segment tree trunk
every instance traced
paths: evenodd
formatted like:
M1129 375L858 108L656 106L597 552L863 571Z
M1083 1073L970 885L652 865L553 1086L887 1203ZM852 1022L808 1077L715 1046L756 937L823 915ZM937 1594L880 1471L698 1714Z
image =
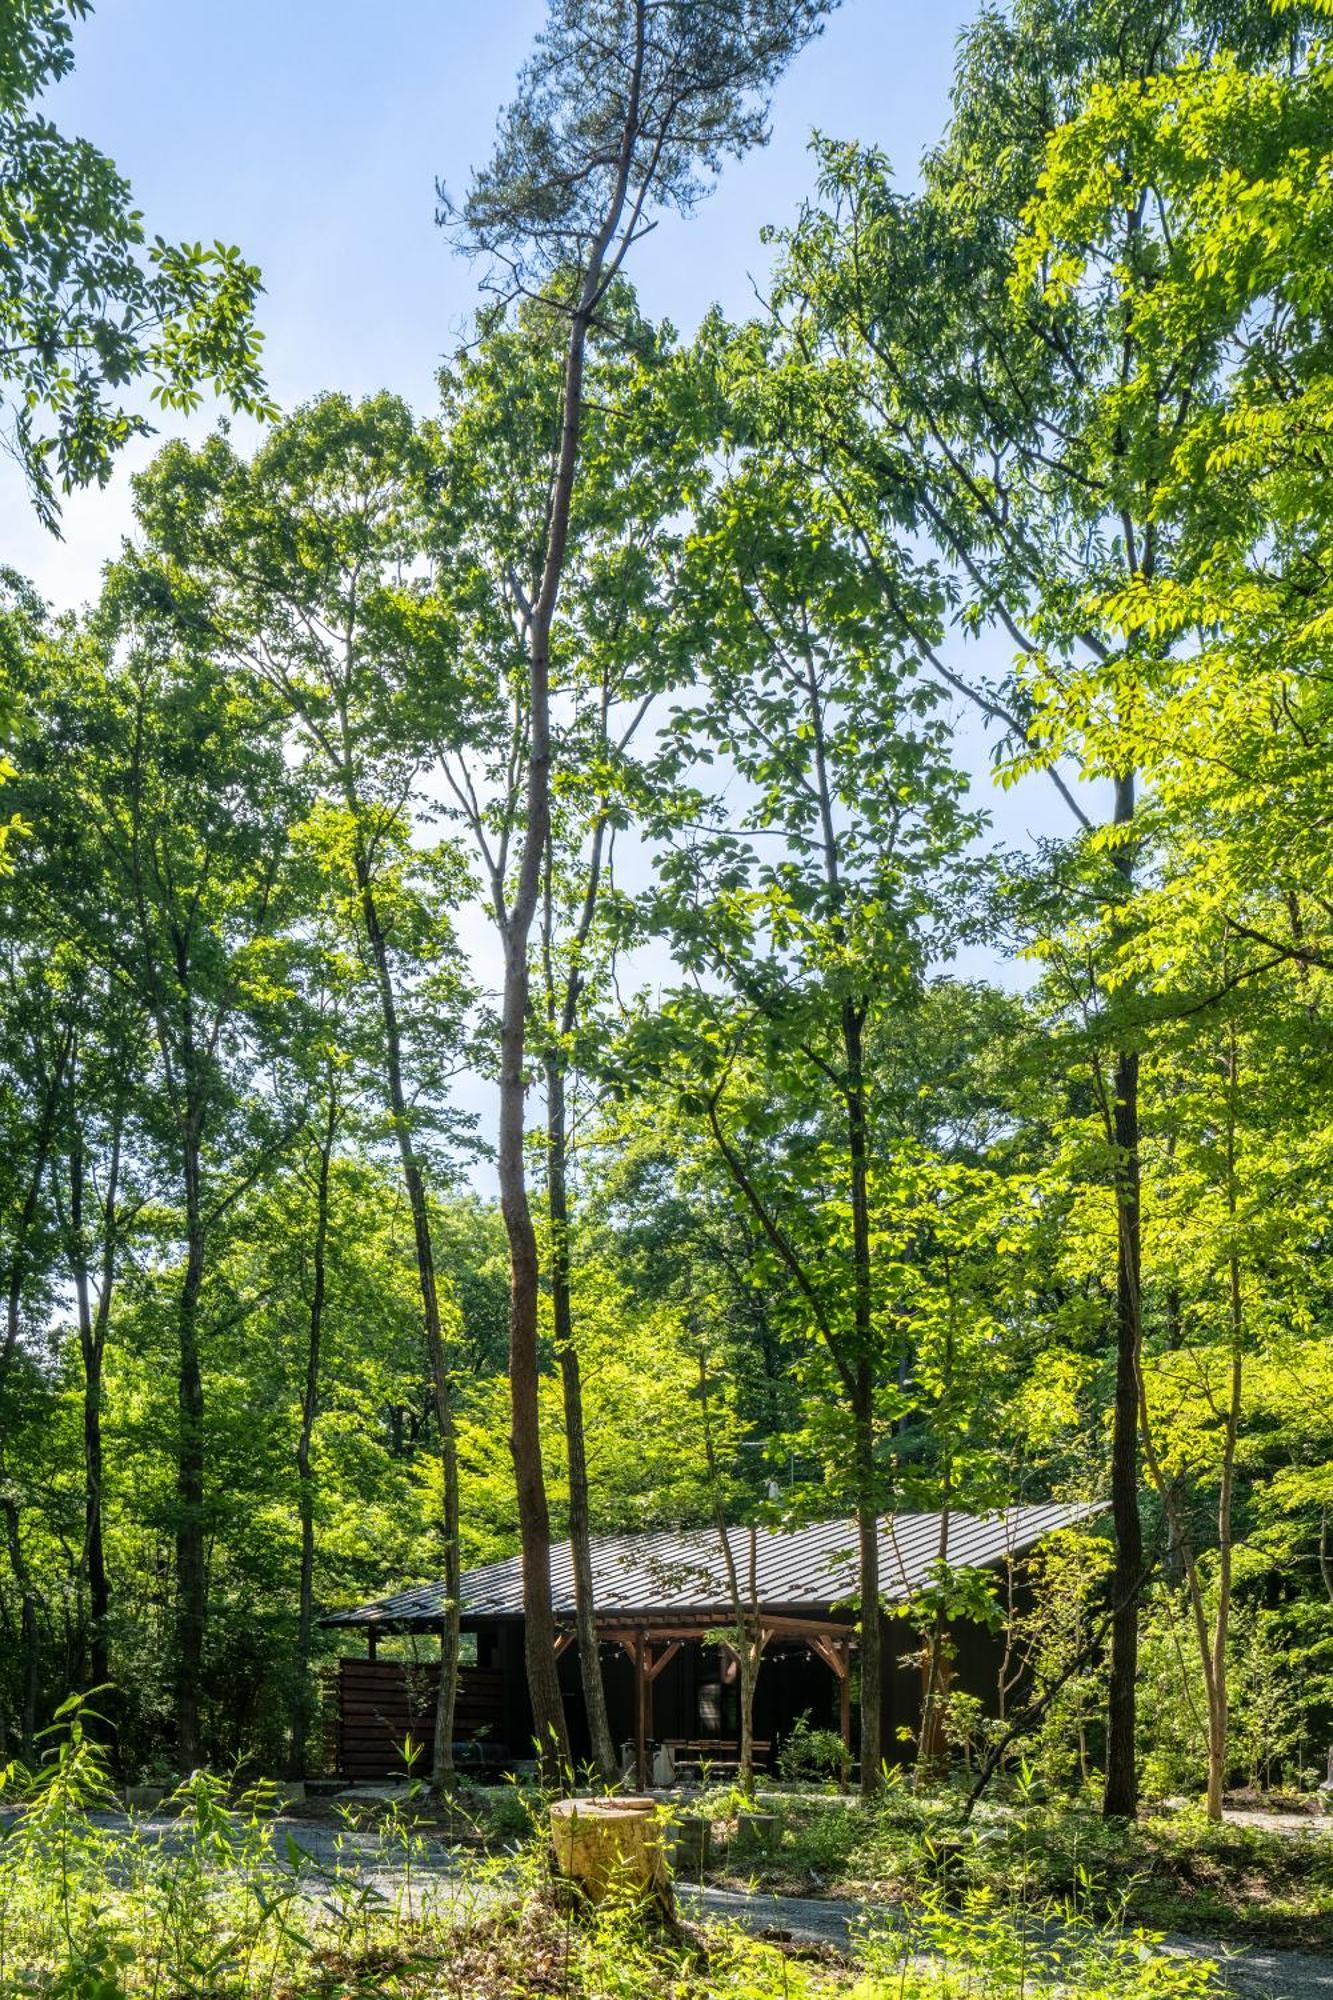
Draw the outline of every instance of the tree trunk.
M554 1802L549 1809L550 1841L557 1878L574 1886L579 1896L595 1906L609 1896L652 1908L659 1919L670 1921L674 1909L671 1878L665 1851L661 1819L651 1798L617 1798L602 1800L567 1799Z
M1139 1132L1139 1059L1136 1051L1123 1049L1115 1062L1113 1126L1117 1228L1116 1323L1116 1373L1112 1439L1111 1492L1116 1551L1112 1580L1113 1603L1108 1700L1106 1768L1103 1808L1105 1816L1135 1817L1138 1801L1136 1729L1139 1605L1143 1576L1143 1544L1139 1500L1138 1422L1141 1333L1141 1238ZM1134 817L1134 780L1129 776L1116 783L1115 823L1125 825ZM1127 888L1132 882L1132 861L1125 851L1118 864Z
M0 1498L0 1509L4 1516L9 1557L20 1599L21 1643L20 1750L24 1762L30 1769L36 1766L36 1731L39 1666L39 1637L34 1586L23 1551L17 1502L9 1495Z
M746 1615L741 1622L740 1636L743 1642L738 1656L739 1678L740 1729L738 1782L744 1795L751 1799L754 1789L754 1744L753 1713L758 1677L764 1649L764 1636L759 1610L757 1529L752 1524L748 1531L748 1590ZM725 1545L730 1550L729 1537Z
M580 1368L572 1324L570 1228L566 1177L567 1139L564 1078L558 1054L552 1050L546 1061L548 1148L548 1206L551 1234L551 1285L555 1342L561 1370L569 1478L569 1523L579 1664L594 1763L605 1783L615 1782L618 1769L607 1708L596 1625L590 1541L590 1509Z
M755 1786L753 1711L762 1652L762 1635L757 1626L756 1615L752 1612L742 1625L737 1653L739 1710L739 1737L737 1787L747 1800L753 1799Z
M1204 1684L1207 1709L1206 1789L1209 1817L1221 1820L1227 1731L1227 1712L1225 1674L1225 1647L1230 1597L1230 1530L1231 1476L1225 1465L1219 1509L1225 1504L1228 1525L1222 1530L1227 1540L1218 1618L1210 1633L1204 1586L1196 1553L1182 1509L1179 1486L1165 1474L1156 1446L1145 1386L1141 1387L1140 1408L1142 1435L1150 1474L1171 1526L1182 1566ZM1221 1680L1218 1676L1218 1635L1221 1639ZM1233 1374L1233 1395L1238 1397L1239 1377Z
M1138 1135L1138 1057L1130 1051L1117 1057L1115 1076L1116 1199L1118 1231L1116 1315L1117 1355L1112 1444L1111 1491L1116 1550L1112 1581L1114 1609L1111 1627L1106 1769L1103 1809L1107 1816L1133 1817L1137 1812L1136 1700L1139 1600L1143 1563L1138 1471L1138 1410L1140 1233Z
M175 1694L177 1751L182 1777L196 1768L200 1760L200 1702L206 1613L204 1396L199 1346L199 1308L205 1265L205 1234L202 1209L201 1168L197 1130L192 1120L183 1138L186 1209L186 1265L178 1307L178 1396L176 1570L176 1649Z
M510 1342L511 1432L522 1560L527 1678L539 1752L549 1771L568 1768L568 1741L555 1661L549 1565L550 1529L541 1452L538 1389L538 1258L527 1193L524 1160L524 1061L528 990L528 946L539 897L550 830L550 651L553 622L566 565L571 517L580 456L587 336L607 284L615 277L634 236L658 159L651 157L627 230L607 272L607 260L627 209L637 149L643 136L641 94L649 38L645 0L635 0L636 34L612 176L600 219L591 230L569 327L562 384L559 435L552 468L540 582L527 618L529 723L524 832L513 901L505 920L505 958L500 1040L499 1186L511 1260Z
M861 1604L861 1723L860 1788L863 1797L871 1798L881 1785L883 1758L881 1734L882 1650L879 1579L879 1486L875 1456L875 1381L873 1343L871 1249L869 1206L869 1140L864 1078L863 1015L857 1003L849 997L842 1010L853 1242L855 1395L854 1406L856 1486Z
M645 8L638 0L636 41L611 189L588 248L569 327L562 384L559 437L553 461L540 582L527 619L529 724L524 831L513 900L506 917L504 979L501 1016L498 1180L511 1260L509 1369L511 1390L511 1451L514 1461L523 1576L527 1678L539 1753L549 1768L568 1766L568 1741L554 1655L555 1636L549 1575L550 1529L541 1452L538 1391L538 1259L526 1185L524 1157L524 1060L529 978L528 947L543 877L550 827L550 653L553 622L566 564L571 516L580 456L587 336L603 293L606 259L626 209L640 125L643 66L647 45ZM632 239L627 235L610 270L613 277Z
M918 1790L923 1782L934 1775L939 1765L936 1751L937 1723L942 1702L944 1661L945 1627L943 1612L937 1608L925 1637L926 1662L916 1766L913 1776L913 1790ZM937 1562L942 1567L947 1562L949 1529L951 1511L948 1481L942 1501L937 1547Z
M69 1027L62 1036L53 1071L47 1081L35 1134L32 1163L21 1209L15 1223L14 1240L6 1276L5 1336L0 1347L0 1388L13 1361L20 1333L22 1296L27 1275L30 1240L54 1137L63 1076L73 1048L73 1030Z
M85 1377L84 1424L85 1492L85 1557L89 1594L89 1648L90 1686L104 1688L110 1680L109 1622L110 1608L110 1585L105 1556L103 1501L104 1487L101 1424L102 1398L102 1354L100 1345Z
M501 1206L510 1249L511 1277L509 1364L511 1415L510 1447L514 1466L523 1581L526 1669L537 1753L549 1780L561 1781L569 1763L569 1748L557 1668L550 1574L550 1525L540 1439L538 1339L538 1255L527 1191L524 1160L524 1047L528 983L526 926L520 934L512 928L506 943L505 989L501 1028L500 1137L498 1166Z
M442 1441L442 1460L445 1555L444 1580L446 1607L440 1630L440 1671L434 1723L432 1786L437 1792L452 1788L455 1775L453 1742L455 1713L460 1673L461 1567L461 1531L457 1447L450 1386L441 1368L436 1374L436 1418Z
M1218 1599L1211 1646L1211 1672L1209 1676L1209 1744L1207 1790L1208 1818L1221 1823L1226 1780L1229 1725L1229 1693L1227 1651L1232 1596L1234 1523L1232 1518L1236 1455L1242 1407L1244 1310L1237 1238L1238 1210L1236 1131L1238 1085L1238 1056L1234 1030L1229 1038L1227 1068L1228 1096L1227 1142L1228 1206L1231 1235L1227 1262L1230 1345L1229 1386L1218 1502Z
M525 1047L529 989L528 948L542 883L550 828L550 648L552 624L566 557L570 516L579 455L586 342L600 262L596 257L585 275L581 305L572 317L565 364L559 446L553 473L546 553L541 585L529 619L529 744L526 780L524 833L513 902L507 914L500 1035L499 1190L511 1261L509 1362L511 1431L523 1578L526 1668L538 1754L552 1777L569 1767L568 1739L554 1655L555 1633L550 1584L550 1526L540 1439L538 1340L539 1273L537 1248L527 1191L524 1151Z
M700 1408L706 1461L712 1498L714 1520L734 1624L733 1652L738 1664L740 1717L738 1787L748 1800L754 1793L753 1709L756 1685L765 1643L759 1610L757 1529L752 1525L748 1530L747 1595L742 1594L738 1566L733 1552L712 1427L706 1355L701 1347L699 1355Z
M444 1587L446 1607L441 1629L441 1661L435 1721L432 1785L437 1789L451 1788L454 1780L453 1733L458 1682L461 1581L460 1530L457 1450L451 1378L445 1351L425 1183L412 1139L404 1081L397 1003L386 937L380 919L368 857L358 844L356 863L363 916L379 988L389 1096L404 1183L413 1225L414 1245L442 1463Z
M300 1527L300 1567L298 1621L298 1653L291 1719L290 1776L297 1781L305 1778L312 1703L310 1681L314 1610L314 1568L315 1548L311 1448L318 1409L324 1308L325 1304L331 1161L338 1123L338 1093L332 1073L328 1081L327 1117L318 1157L315 1228L305 1377L297 1451L298 1495Z
M858 1480L857 1518L861 1609L860 1656L860 1789L863 1797L872 1797L880 1788L884 1755L882 1740L882 1621L880 1611L879 1557L879 1515L873 1456L873 1416L856 1412Z
M852 1233L853 1320L850 1355L835 1355L843 1381L851 1390L861 1610L860 1681L860 1791L868 1799L879 1790L882 1778L882 1626L879 1584L879 1522L880 1490L875 1451L875 1368L869 1187L869 1124L864 1061L865 1003L852 993L844 998L840 1012ZM837 931L841 934L844 897L834 795L828 770L824 710L813 655L804 661L814 779L820 817L825 881Z
M89 1684L103 1688L110 1680L109 1639L110 1588L105 1559L103 1449L101 1425L103 1366L115 1274L117 1205L122 1129L118 1116L113 1130L102 1224L102 1259L96 1306L92 1305L84 1228L85 1184L83 1144L77 1129L70 1148L70 1250L84 1382L83 1405L84 1485L84 1564L89 1593Z

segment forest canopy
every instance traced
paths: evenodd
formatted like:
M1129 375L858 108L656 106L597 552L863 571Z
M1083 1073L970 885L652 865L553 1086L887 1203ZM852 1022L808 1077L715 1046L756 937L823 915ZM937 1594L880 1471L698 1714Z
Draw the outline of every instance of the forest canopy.
M821 0L556 0L487 161L440 219L491 287L426 408L338 387L279 415L259 374L259 273L235 251L150 243L115 168L32 108L67 65L80 5L25 4L0 29L0 361L21 469L46 520L141 430L136 380L169 416L212 386L263 433L168 439L134 482L134 528L81 614L5 572L0 627L7 830L0 889L0 1759L37 1756L39 1733L71 1690L102 1688L123 1776L235 1763L300 1777L319 1761L323 1612L440 1577L447 1595L434 1779L450 1782L462 1571L522 1551L530 1702L543 1752L562 1735L548 1551L571 1542L594 1755L614 1757L600 1692L588 1537L658 1527L857 1521L861 1785L882 1782L878 1687L900 1653L925 1660L919 1751L948 1717L947 1620L1005 1621L1004 1581L941 1565L894 1640L882 1642L876 1522L894 1512L983 1514L1041 1498L1093 1503L1094 1524L1032 1565L1044 1612L1013 1635L1038 1694L1017 1743L1051 1781L1132 1817L1141 1797L1318 1779L1333 1730L1333 1362L1330 774L1333 74L1326 3L1021 0L983 10L961 39L948 119L915 176L856 138L817 136L800 212L772 217L773 283L748 318L713 311L688 335L646 313L633 286L638 242L765 136L773 88L831 11ZM991 784L1050 787L1062 830L1018 849L996 835Z

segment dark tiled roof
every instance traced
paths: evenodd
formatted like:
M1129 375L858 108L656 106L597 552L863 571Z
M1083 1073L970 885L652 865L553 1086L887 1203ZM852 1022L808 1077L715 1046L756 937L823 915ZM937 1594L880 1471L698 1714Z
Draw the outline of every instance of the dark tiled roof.
M684 1615L727 1611L730 1595L715 1531L688 1530L593 1538L592 1551L595 1602L599 1616L672 1612ZM772 1612L825 1613L855 1594L858 1564L855 1522L844 1519L794 1529L758 1531L757 1570L759 1601ZM991 1567L1030 1548L1046 1535L1098 1512L1094 1505L1053 1503L1013 1507L991 1517L951 1516L946 1553L953 1567ZM886 1516L880 1527L881 1588L886 1603L905 1602L922 1586L939 1551L940 1517L936 1512ZM443 1585L435 1582L323 1618L324 1626L437 1626L441 1615ZM518 1557L464 1573L461 1611L464 1619L504 1618L522 1615L522 1576ZM551 1548L551 1572L555 1612L560 1618L574 1615L570 1545L562 1541ZM743 1591L748 1590L749 1531L734 1527L729 1533Z

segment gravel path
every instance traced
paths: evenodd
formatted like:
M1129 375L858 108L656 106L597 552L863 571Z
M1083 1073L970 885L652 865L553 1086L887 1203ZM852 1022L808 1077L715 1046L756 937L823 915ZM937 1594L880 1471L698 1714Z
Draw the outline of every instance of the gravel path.
M677 1888L683 1908L695 1916L727 1919L759 1934L772 1932L841 1949L849 1947L854 1927L866 1914L867 1904L841 1898L802 1898L736 1891L682 1883ZM1251 1947L1233 1951L1222 1942L1170 1936L1164 1948L1184 1956L1215 1959L1222 1965L1227 1987L1246 2000L1333 2000L1333 1957ZM422 1879L423 1902L442 1911L457 1904L461 1887L455 1865L446 1850L428 1849L424 1864L413 1862ZM337 1833L320 1825L292 1823L291 1829L299 1843L323 1866L332 1866L337 1854ZM359 1850L369 1864L377 1858L375 1837L370 1834L342 1834L344 1864ZM366 1875L382 1893L391 1894L401 1885L401 1873L371 1866Z
M1168 1936L1164 1949L1183 1957L1217 1959L1229 1989L1254 2000L1333 2000L1333 1957L1251 1947L1234 1951L1222 1942ZM691 1886L680 1890L681 1900L704 1915L723 1916L758 1932L775 1931L841 1948L848 1945L854 1925L866 1914L867 1904L841 1898L813 1899L760 1895Z
M847 1949L855 1926L873 1906L849 1899L790 1897L679 1883L678 1892L683 1908L694 1917L727 1919L759 1934L770 1933ZM1217 1959L1229 1990L1247 2000L1333 2000L1333 1957L1252 1947L1233 1951L1221 1942L1171 1936L1164 1947L1183 1956ZM319 1869L354 1868L360 1882L389 1898L402 1892L406 1865L385 1856L376 1833L339 1829L314 1822L281 1819L273 1824L275 1850L285 1858L289 1835ZM468 1880L447 1848L429 1844L411 1859L417 1909L458 1917L474 1912L504 1892L499 1882L480 1888ZM177 1821L157 1818L138 1820L139 1832L171 1849L181 1838ZM109 1827L126 1832L130 1822L118 1815L97 1815Z

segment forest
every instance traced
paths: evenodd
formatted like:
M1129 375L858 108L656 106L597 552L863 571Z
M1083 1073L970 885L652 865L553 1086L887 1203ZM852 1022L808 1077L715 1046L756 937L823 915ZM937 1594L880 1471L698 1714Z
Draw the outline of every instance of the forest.
M274 408L264 377L260 273L236 251L153 240L111 162L47 122L39 99L74 59L83 0L23 0L0 30L0 365L11 459L48 524L152 422L163 434L95 603L68 611L7 569L0 612L4 740L0 901L0 1762L37 1769L62 1704L89 1695L115 1780L172 1784L200 1769L302 1780L325 1769L329 1611L442 1578L447 1602L431 1785L451 1789L462 1573L519 1553L535 1756L556 1785L568 1764L550 1549L571 1548L586 1699L600 1700L589 1538L648 1529L857 1522L855 1731L867 1810L904 1757L944 1789L989 1761L1120 1823L1182 1795L1215 1824L1234 1791L1314 1795L1333 1751L1332 973L1333 631L1333 55L1325 0L1011 0L978 11L920 171L849 135L813 137L805 201L770 220L771 281L747 318L712 312L689 334L643 312L633 282L641 239L765 139L772 90L831 15L833 0L556 0L470 186L439 198L440 248L475 260L484 300L421 410L389 391ZM1047 1499L1090 1504L1090 1522L1040 1546L1021 1618L995 1575L944 1561L881 1637L878 1521L896 1514L974 1515ZM948 1620L1006 1628L1031 1697L1011 1732L947 1683ZM925 1662L916 1741L881 1742L878 1689L899 1655ZM178 437L205 388L260 425ZM1023 843L993 823L1016 787L1053 830Z

